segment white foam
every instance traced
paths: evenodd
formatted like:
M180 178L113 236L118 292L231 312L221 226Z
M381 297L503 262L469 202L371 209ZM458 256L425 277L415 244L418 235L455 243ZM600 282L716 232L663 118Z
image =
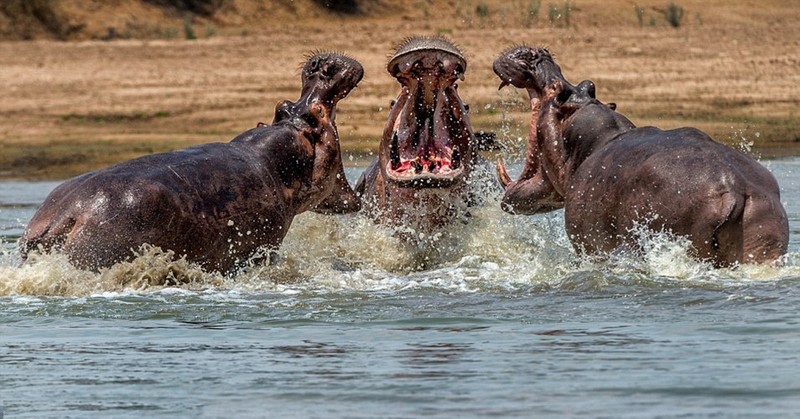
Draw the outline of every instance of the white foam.
M116 265L99 273L75 269L62 254L34 255L21 267L15 250L3 252L0 268L0 296L14 295L25 299L34 296L95 296L113 298L140 293L161 293L165 296L187 294L205 295L210 298L246 299L254 293L276 293L291 300L304 293L350 290L377 292L432 288L455 292L474 292L482 290L509 289L534 285L574 287L573 282L585 277L599 281L597 286L616 279L645 278L649 281L666 278L679 284L698 286L800 277L800 254L786 255L785 266L746 265L728 269L716 269L691 257L688 241L663 232L636 231L643 252L629 255L617 255L602 261L577 256L567 238L561 211L535 216L512 216L500 210L498 191L485 191L486 200L480 206L470 209L472 216L468 224L458 223L441 235L411 245L397 238L389 228L376 224L362 215L325 216L307 212L297 217L279 252L282 258L275 266L255 265L232 277L211 274L169 252L145 246L135 260Z

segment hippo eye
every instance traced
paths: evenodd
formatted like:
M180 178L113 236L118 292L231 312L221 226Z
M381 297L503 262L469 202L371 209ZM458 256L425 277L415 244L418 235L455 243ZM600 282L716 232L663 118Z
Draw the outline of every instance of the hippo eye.
M459 64L455 67L455 71L454 69L456 75L459 75L464 73L464 69L462 65L460 64Z
M319 61L316 59L314 59L309 62L310 67L309 68L309 72L313 73L319 70Z

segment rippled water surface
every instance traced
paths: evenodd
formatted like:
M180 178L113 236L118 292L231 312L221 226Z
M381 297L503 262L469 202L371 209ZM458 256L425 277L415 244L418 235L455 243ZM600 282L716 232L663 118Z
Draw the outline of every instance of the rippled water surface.
M37 206L57 183L0 182L0 411L7 417L512 417L558 416L621 417L789 417L800 411L800 159L763 162L778 176L790 221L790 252L783 267L743 266L736 269L716 269L690 259L682 242L659 235L644 237L647 253L600 263L577 258L564 235L562 214L516 218L498 210L496 192L486 191L487 201L474 211L472 221L417 248L409 248L358 215L327 217L307 213L297 218L281 250L282 259L277 266L255 266L230 279L211 275L155 249L143 249L142 257L98 274L76 270L58 255L44 256L20 267L15 243Z

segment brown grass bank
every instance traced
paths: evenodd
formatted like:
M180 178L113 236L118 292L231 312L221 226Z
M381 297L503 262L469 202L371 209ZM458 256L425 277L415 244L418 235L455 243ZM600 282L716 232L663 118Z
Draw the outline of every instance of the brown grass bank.
M525 1L354 1L358 8L348 13L333 11L312 0L221 0L200 2L36 0L61 10L55 19L66 32L57 36L35 22L24 24L0 10L0 36L9 40L0 43L0 178L62 178L139 155L168 150L202 142L225 141L260 121L269 122L276 102L299 96L299 65L310 50L323 49L344 51L363 63L367 74L358 88L340 106L337 120L345 149L358 157L376 148L390 102L398 92L398 85L385 71L386 58L398 41L413 34L444 34L465 49L469 64L459 92L470 105L475 128L500 131L500 141L517 150L522 146L516 137L525 136L528 115L523 92L497 91L498 80L491 70L492 59L511 44L545 45L553 51L566 76L573 81L589 78L596 82L601 100L617 102L619 110L641 125L668 127L691 125L705 130L722 142L752 145L765 156L797 152L800 141L800 10L789 0L632 1L624 0ZM684 10L676 28L668 22L670 4ZM187 9L187 4L214 5L213 10Z

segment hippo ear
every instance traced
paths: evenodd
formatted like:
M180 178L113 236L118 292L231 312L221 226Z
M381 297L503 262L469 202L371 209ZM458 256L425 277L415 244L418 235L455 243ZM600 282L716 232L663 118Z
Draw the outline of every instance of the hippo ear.
M588 96L593 99L596 99L596 87L594 83L590 80L584 80L577 86L577 90L583 95Z
M276 105L273 121L272 123L275 124L284 120L290 119L292 115L292 109L293 103L287 100L284 100Z

